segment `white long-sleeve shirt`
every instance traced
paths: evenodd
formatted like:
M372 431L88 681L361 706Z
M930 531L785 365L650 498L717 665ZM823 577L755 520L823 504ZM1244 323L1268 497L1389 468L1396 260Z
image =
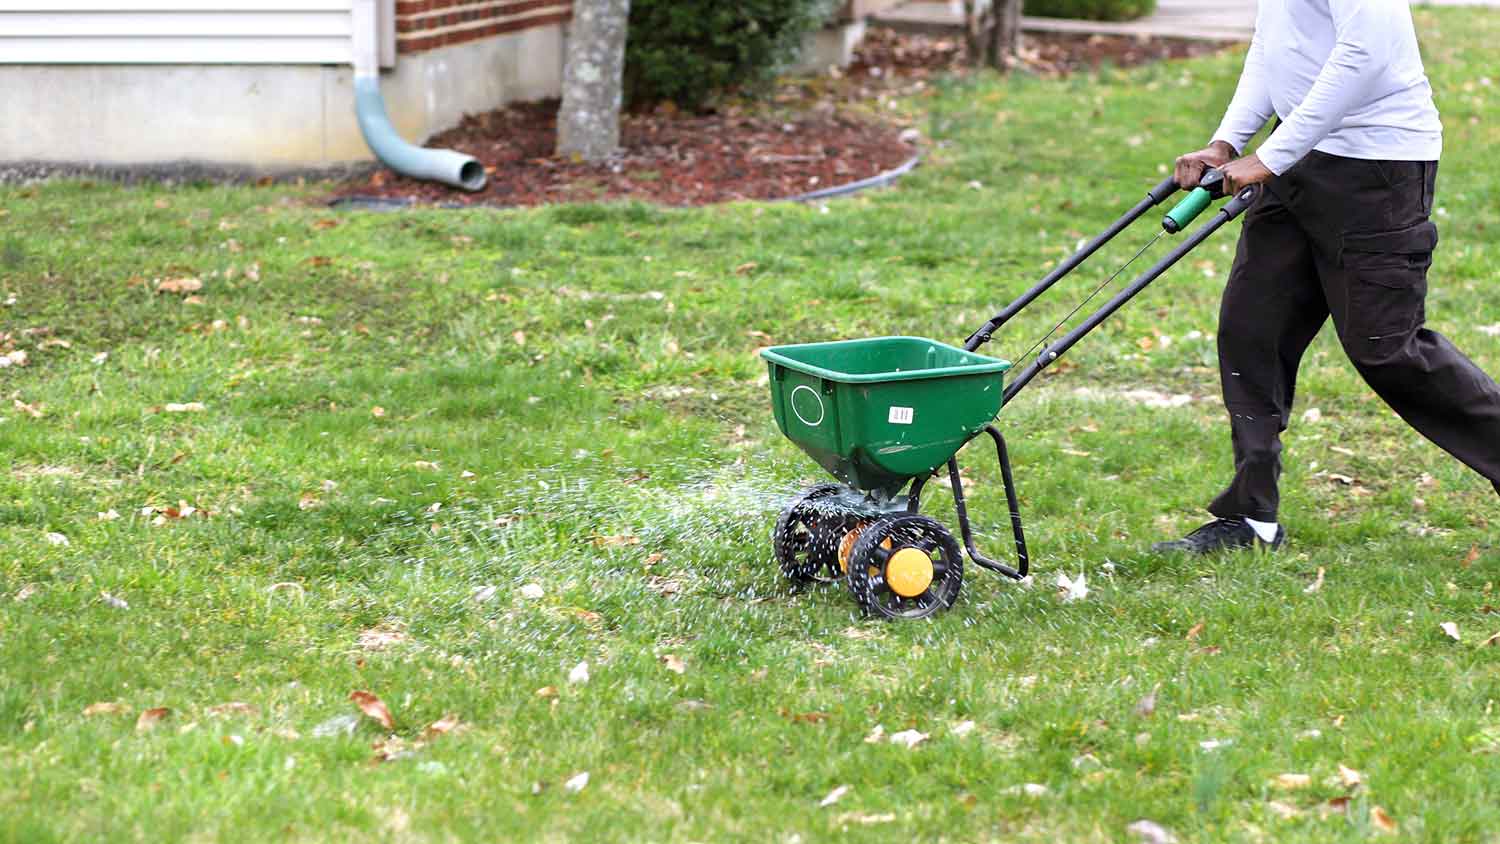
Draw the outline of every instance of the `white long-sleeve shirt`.
M1278 176L1312 150L1359 159L1436 161L1441 153L1441 125L1421 59L1407 0L1259 0L1255 31L1235 95L1213 140L1226 141L1242 154L1251 138L1274 113L1282 122L1257 151L1260 161Z

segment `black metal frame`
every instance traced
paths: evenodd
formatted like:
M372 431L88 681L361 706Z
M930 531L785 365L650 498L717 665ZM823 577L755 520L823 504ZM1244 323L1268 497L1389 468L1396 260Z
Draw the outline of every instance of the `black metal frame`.
M1019 371L1003 392L1002 408L1041 372L1225 224L1237 217L1259 197L1259 185L1242 189L1205 224L1059 340L1042 348L1034 360ZM1018 565L1013 567L986 557L977 549L967 508L956 455L948 460L947 469L965 550L975 564L1017 580L1028 576L1029 559L1008 450L1003 436L993 424L981 429L994 440L1008 503ZM964 348L971 352L990 340L996 330L1157 204L1176 193L1179 188L1170 177L1148 192L1147 197L1050 272L1047 276L1000 311L967 339ZM919 511L921 491L934 472L914 478L908 491L907 510L914 513Z

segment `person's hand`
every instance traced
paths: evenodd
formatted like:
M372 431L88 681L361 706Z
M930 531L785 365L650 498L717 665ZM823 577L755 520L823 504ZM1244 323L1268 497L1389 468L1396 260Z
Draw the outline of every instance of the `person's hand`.
M1225 141L1215 141L1206 148L1179 156L1175 161L1174 180L1182 189L1190 189L1198 186L1204 172L1210 168L1223 166L1236 157L1237 151Z
M1247 186L1263 183L1275 176L1261 161L1256 154L1234 160L1220 167L1224 180L1225 195L1232 196Z

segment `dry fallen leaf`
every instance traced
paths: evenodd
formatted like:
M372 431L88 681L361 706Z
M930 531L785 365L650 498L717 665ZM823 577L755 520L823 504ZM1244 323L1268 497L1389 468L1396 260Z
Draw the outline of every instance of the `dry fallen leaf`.
M182 278L170 278L159 281L155 288L157 293L189 294L200 291L203 287L203 283L197 278L186 277Z
M168 707L156 707L149 708L141 712L136 723L136 731L143 732L153 729L158 723L169 715L171 711Z
M1189 629L1184 637L1188 641L1192 641L1196 640L1206 627L1206 622L1200 621Z
M962 737L967 735L975 730L977 726L975 722L971 720L965 720L953 726L950 730L950 734L956 737Z
M1454 641L1461 641L1460 633L1456 624L1451 622L1444 622L1439 625L1443 633Z
M1272 780L1272 784L1277 787L1289 790L1307 788L1311 783L1311 776L1303 773L1284 773L1277 776Z
M1387 812L1383 807L1376 805L1371 808L1370 813L1370 819L1373 826L1377 829L1384 833L1393 834L1398 831L1399 825L1397 821L1391 816Z
M633 535L611 535L609 536L597 535L593 537L593 544L599 547L608 547L631 546L640 544L639 538Z
M568 779L564 784L564 789L569 793L577 793L582 791L589 783L589 773L584 771Z
M378 722L387 730L394 729L395 723L390 711L379 697L367 691L357 690L350 693L349 700L353 701L365 715Z
M371 415L375 418L383 418L386 414L386 410L381 406L376 405L371 408Z
M1363 782L1363 775L1358 771L1339 763L1338 768L1339 781L1347 789L1353 789L1359 787Z
M1493 646L1500 643L1500 632L1496 632L1482 642L1482 646Z
M535 696L542 698L553 698L557 697L558 693L557 687L548 685L540 688L535 691Z
M1470 549L1461 562L1461 566L1466 569L1472 566L1472 564L1478 560L1480 556L1480 550L1478 544L1473 544Z
M356 646L362 649L376 651L383 650L387 647L405 642L409 637L404 631L387 627L379 627L361 631L356 640Z
M533 583L529 583L522 586L519 591L522 597L533 600L542 598L544 595L544 590L539 584Z
M116 702L96 702L85 707L82 714L87 717L102 715L110 715L123 713L128 710L124 704Z
M1281 818L1285 819L1294 818L1301 814L1299 809L1287 803L1280 801L1272 800L1267 803L1267 808L1274 814Z
M871 744L875 744L884 740L885 736L883 725L877 724L864 739L864 743Z
M929 738L929 735L918 731L914 729L910 729L895 733L889 735L889 741L894 744L902 745L910 749L915 747Z
M458 714L448 714L439 720L432 723L423 731L423 738L428 740L455 731L460 725L460 720Z
M185 403L168 403L163 406L163 411L169 413L176 413L199 412L203 411L207 408L203 402L194 401Z
M63 534L55 532L48 532L45 536L46 541L50 544L56 546L61 546L66 547L70 545L70 540Z
M1304 589L1305 594L1315 593L1320 591L1325 581L1325 567L1318 567L1315 581Z
M661 661L668 670L680 675L685 673L687 669L685 661L675 654L668 654L661 656Z
M838 802L850 790L850 786L846 785L840 785L834 789L819 802L820 808L824 807L828 807Z
M316 493L310 492L305 492L299 497L298 504L299 509L305 511L315 509L323 506L323 503Z
M1174 844L1177 840L1173 833L1154 821L1143 819L1131 823L1127 828L1127 832L1134 834L1142 844Z
M258 708L248 703L233 701L209 707L206 711L210 716L219 717L226 717L238 715L250 717L258 714Z

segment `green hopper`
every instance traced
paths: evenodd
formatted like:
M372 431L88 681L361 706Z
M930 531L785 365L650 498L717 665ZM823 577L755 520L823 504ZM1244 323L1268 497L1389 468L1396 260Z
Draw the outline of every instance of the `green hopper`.
M775 346L760 352L767 363L774 416L781 432L839 481L806 488L783 509L772 537L780 569L796 583L843 580L866 613L893 618L921 618L951 607L960 592L965 551L975 564L1019 580L1028 574L1029 558L1005 439L994 422L1004 406L1038 374L1215 231L1244 211L1260 194L1254 185L1238 193L1209 221L1064 336L1047 346L1043 337L1037 356L1010 377L1011 362L976 352L1004 324L1121 231L1180 189L1170 177L1156 186L1137 205L974 332L961 348L926 338L899 336ZM983 433L995 443L1008 503L1018 565L1011 566L985 557L975 546L956 455L963 446ZM964 550L945 526L919 512L923 486L946 465ZM1162 221L1165 234L1180 232L1219 195L1222 176L1212 170Z

